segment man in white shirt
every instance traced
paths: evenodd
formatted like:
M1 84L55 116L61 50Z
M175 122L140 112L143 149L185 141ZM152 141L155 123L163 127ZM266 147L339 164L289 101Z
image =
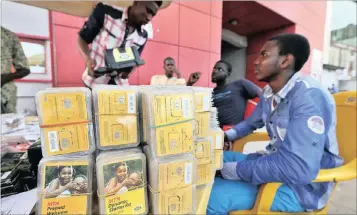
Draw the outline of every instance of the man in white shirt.
M152 76L151 80L150 85L168 85L172 86L174 85L193 86L199 79L201 74L200 72L196 72L192 73L191 74L187 83L185 79L181 77L181 75L176 66L174 59L172 57L168 57L164 59L164 65L165 75L158 75ZM175 73L176 77L173 77Z

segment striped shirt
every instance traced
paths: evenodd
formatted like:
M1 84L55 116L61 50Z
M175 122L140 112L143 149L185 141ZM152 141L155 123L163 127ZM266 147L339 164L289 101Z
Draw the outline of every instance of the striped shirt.
M145 26L141 26L135 29L133 33L129 34L129 29L127 23L130 7L125 9L114 6L98 3L79 33L79 35L87 44L91 44L90 56L96 63L94 70L98 70L100 68L106 67L104 58L105 50L120 47L136 47L141 55L148 37L148 31L152 31L152 29L148 28L149 24ZM82 78L83 82L89 87L91 87L95 84L108 84L110 77L108 74L102 76L98 78L94 78L88 75L87 70L83 73ZM128 82L116 77L114 82L118 85L122 85L123 82Z

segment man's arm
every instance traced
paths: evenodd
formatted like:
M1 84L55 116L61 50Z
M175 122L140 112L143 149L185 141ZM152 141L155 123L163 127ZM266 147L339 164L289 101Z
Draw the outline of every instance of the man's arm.
M81 30L80 30L77 42L78 48L81 55L85 61L87 66L89 70L89 75L94 76L93 71L94 68L96 64L95 60L91 59L88 45L91 44L100 31L103 26L105 17L105 8L106 6L101 3L98 3L94 10L93 10L91 15L88 18Z
M255 108L253 112L247 119L236 125L236 126L229 130L225 132L225 137L228 141L232 141L239 138L243 137L249 134L255 130L264 126L264 122L262 118L263 104L262 105L263 98L261 98L258 104Z
M317 89L310 89L302 95L291 102L294 108L291 113L291 117L284 140L277 152L259 158L255 160L244 161L237 164L236 169L237 176L242 180L255 184L261 184L271 182L279 182L289 184L308 184L315 179L320 169L320 163L324 150L324 145L327 134L331 124L331 113L321 91Z
M260 96L262 92L262 89L250 81L246 79L242 79L238 81L237 80L237 84L240 84L242 87L244 91L244 94L247 99L252 99Z
M14 73L5 74L1 74L1 86L6 83L10 82L16 79L20 79L30 74L29 65L28 66L28 61L25 55L22 47L20 42L18 38L14 33L13 35L13 43L11 49L12 47L12 55L13 65L15 69Z

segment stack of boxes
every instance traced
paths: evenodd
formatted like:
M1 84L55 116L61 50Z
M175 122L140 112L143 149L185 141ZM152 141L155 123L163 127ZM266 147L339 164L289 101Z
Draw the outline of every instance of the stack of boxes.
M147 138L147 145L144 151L148 158L149 170L149 190L151 211L155 214L190 214L195 213L195 191L196 181L195 172L197 168L196 160L194 156L194 95L191 89L187 88L182 88L178 91L177 88L155 87L144 90L143 95L142 94L144 115L146 118L146 122L145 126Z
M93 175L93 160L91 154L95 149L92 120L91 95L90 89L82 88L54 88L38 92L36 98L37 111L39 115L41 134L42 153L44 158L40 161L38 171L38 206L37 210L39 214L59 213L80 214L91 214L91 198L92 188L91 184Z
M50 212L76 214L90 214L92 210L92 193L97 189L100 214L146 214L150 209L153 214L195 214L198 202L196 192L201 195L200 191L213 183L214 170L222 160L221 151L223 140L218 138L219 131L212 123L211 90L205 88L132 86L124 87L102 85L94 88L92 94L87 88L59 88L42 91L37 94L36 101L41 124L41 137L44 159L40 162L39 175L39 213L46 214ZM95 140L94 136L92 118L95 119ZM139 144L145 142L144 154ZM96 155L96 165L92 157L94 150ZM97 179L95 184L93 179L95 175ZM220 161L214 160L215 155Z

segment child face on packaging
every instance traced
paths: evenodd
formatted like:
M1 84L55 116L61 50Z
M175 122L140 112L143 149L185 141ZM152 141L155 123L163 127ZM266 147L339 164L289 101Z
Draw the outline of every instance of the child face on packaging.
M135 172L133 173L131 173L128 178L127 182L127 186L131 187L132 186L137 186L141 184L142 183L142 179L140 174Z
M74 185L72 190L72 194L79 194L87 192L88 187L88 183L86 178L82 177L76 177L73 181Z
M127 177L127 168L123 165L119 166L116 170L116 172L117 180L120 182L124 181Z
M59 174L59 178L62 183L65 184L69 183L72 180L73 172L71 167L66 167L62 168L62 169Z

